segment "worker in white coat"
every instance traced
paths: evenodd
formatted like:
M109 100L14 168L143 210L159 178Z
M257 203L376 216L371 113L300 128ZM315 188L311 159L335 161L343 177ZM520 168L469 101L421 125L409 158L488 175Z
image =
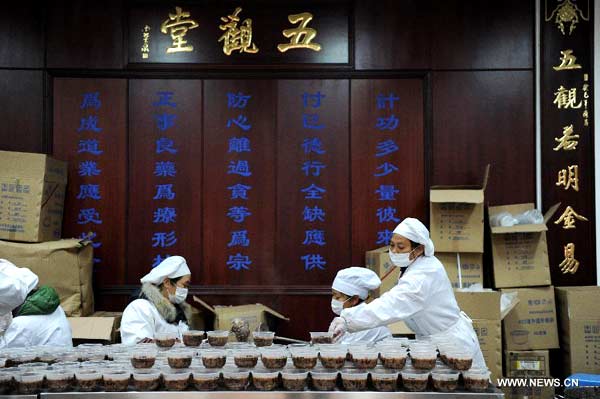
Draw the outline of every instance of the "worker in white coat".
M130 303L123 312L120 330L122 343L130 345L142 342L152 342L156 333L176 333L180 339L183 332L189 329L188 322L191 318L191 306L186 303L191 276L191 272L184 258L180 256L172 256L165 259L149 273L140 280L142 284L141 290L137 298Z
M338 340L348 332L352 333L400 321L404 321L415 333L417 338L424 339L429 338L433 341L450 341L473 356L473 367L485 368L485 362L471 320L458 306L448 277L442 264L434 255L434 246L427 229L418 219L407 218L394 229L389 252L392 264L403 269L397 285L380 297L362 307L345 308L339 317L333 320L331 328L334 332L334 337Z
M5 260L0 260L0 272L16 282L10 291L14 293L16 297L24 299L8 313L10 319L4 333L0 335L0 348L21 348L37 346L72 347L72 333L69 323L61 306L59 296L52 287L44 286L38 287L38 276L26 268L20 268Z
M5 268L10 267L15 267L12 263L4 259L0 259L0 315L8 314L25 300L27 293L27 283L11 275L9 272L5 271Z
M381 285L381 281L375 272L363 267L351 267L338 271L332 285L332 293L331 308L334 313L339 316L344 309L352 308L357 309L366 306L365 300L368 298L370 291L377 289ZM391 333L387 327L382 326L351 333L344 334L338 342L343 344L360 343L373 343L391 337Z

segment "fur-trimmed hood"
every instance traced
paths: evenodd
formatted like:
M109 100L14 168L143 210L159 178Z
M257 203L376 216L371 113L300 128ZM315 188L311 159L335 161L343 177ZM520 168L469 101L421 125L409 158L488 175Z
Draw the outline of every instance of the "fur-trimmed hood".
M154 305L159 313L167 322L172 323L177 321L177 306L179 307L185 316L187 324L191 320L192 312L191 306L186 301L178 305L175 305L165 298L158 287L149 283L143 283L140 296L149 301Z

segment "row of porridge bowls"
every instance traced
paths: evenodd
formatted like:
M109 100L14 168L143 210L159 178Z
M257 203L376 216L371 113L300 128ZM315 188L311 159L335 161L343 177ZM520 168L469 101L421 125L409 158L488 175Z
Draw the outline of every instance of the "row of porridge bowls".
M374 390L394 390L400 387L395 381L403 381L404 390L424 390L430 380L437 391L450 391L457 388L461 372L466 390L476 391L487 389L489 378L488 370L471 370L472 359L449 342L409 341L405 339L389 339L374 345L361 344L345 345L325 343L309 345L293 345L285 346L257 341L264 337L255 333L255 346L245 343L210 342L210 338L215 332L208 332L208 342L203 342L204 333L190 332L199 338L192 346L189 340L179 343L174 337L172 345L161 346L156 339L154 344L141 344L133 346L87 344L68 350L64 348L32 348L28 350L0 350L0 389L24 392L44 389L55 391L76 389L80 391L103 389L109 391L122 391L133 385L133 390L153 390L163 383L166 390L176 390L183 385L202 390L225 388L235 390L231 375L238 375L240 384L245 377L244 387L250 386L259 390L267 390L272 385L290 389L292 379L305 388L309 380L313 389L324 390L328 378L329 385L341 375L340 387L347 390L364 390L368 374ZM208 379L204 388L197 381ZM144 383L150 388L144 389Z
M54 392L77 391L81 392L104 391L110 392L139 391L155 391L161 389L172 391L196 390L201 391L228 390L232 391L249 390L270 391L280 389L292 391L301 391L309 389L320 391L331 391L339 389L347 391L362 391L370 389L383 392L402 390L415 392L427 390L431 387L440 392L453 392L461 386L461 373L453 371L427 371L412 369L393 371L384 368L368 371L355 369L330 370L317 368L312 370L286 369L275 371L264 369L247 370L233 367L216 370L201 368L177 369L160 368L136 370L113 367L101 369L83 367L73 368L50 366L45 368L0 371L0 394L35 394L43 391ZM466 391L479 392L487 391L488 386L489 370L470 370L462 373L462 383Z

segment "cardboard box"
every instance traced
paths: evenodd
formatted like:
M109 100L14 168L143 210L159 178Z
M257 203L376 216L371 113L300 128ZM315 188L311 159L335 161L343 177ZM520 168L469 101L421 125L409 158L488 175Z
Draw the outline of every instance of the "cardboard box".
M235 319L241 319L248 322L250 331L265 330L276 331L277 321L282 320L289 321L289 319L276 311L266 306L259 303L255 304L232 306L211 306L194 295L193 300L202 307L208 310L214 317L213 328L216 330L227 330L231 331L232 321ZM233 335L230 335L230 340L233 340Z
M441 261L452 284L453 288L467 288L475 284L479 284L483 287L483 254L477 253L440 253L436 252L435 256Z
M489 164L485 171L483 182L480 186L433 186L430 190L430 230L432 239L438 252L467 252L484 253L484 192L487 184L489 173Z
M491 378L494 383L496 383L497 379L502 377L502 337L501 320L495 320L473 319L473 327L477 335L482 353L486 362L486 365L491 373Z
M61 234L64 202L67 179L67 164L42 154L0 151L0 239L28 242L41 242L61 239Z
M459 307L473 319L473 327L477 335L484 358L487 366L491 372L492 381L502 377L502 337L500 300L501 296L500 292L490 291L484 292L455 292ZM415 333L403 322L399 322L388 326L394 335L410 335Z
M69 317L67 318L71 326L74 345L82 343L98 343L107 344L116 343L120 341L119 329L122 315L122 312L112 312L98 311L87 317Z
M600 374L600 312L598 308L600 301L600 286L586 286L584 287L562 287L556 288L557 308L558 313L562 367L562 377L577 373Z
M372 297L377 298L383 293L388 291L398 283L400 272L400 268L394 266L391 262L389 255L389 247L387 246L365 252L365 263L366 267L375 272L379 276L382 281L380 288L372 292Z
M473 321L473 327L477 335L484 358L487 366L491 372L491 377L493 382L502 377L502 335L501 322L503 315L501 311L501 293L495 291L488 290L480 292L467 292L455 291L455 296L459 306Z
M503 322L503 331L506 350L512 351L519 350L529 350L552 349L559 347L556 314L556 309L554 295L554 288L551 286L542 288L532 288L510 289L501 290L501 292L517 292L520 301L513 311L507 315Z
M544 224L537 224L517 225L509 227L494 227L490 225L492 248L494 286L497 288L539 286L546 286L551 284L546 233L547 229L546 225L561 204L556 204L548 210L544 216ZM508 212L513 215L517 215L529 210L536 209L533 203L490 207L489 212L490 218L502 212Z
M534 378L541 377L550 377L550 356L548 350L544 350L540 351L505 351L505 365L506 367L505 376L510 377L530 377Z
M472 319L498 320L502 320L501 307L501 293L497 291L486 290L479 292L472 292L468 291L464 292L460 291L455 291L455 297L460 308L463 311Z
M27 267L39 276L39 284L52 286L58 293L64 310L67 316L87 316L92 314L94 310L94 296L92 284L93 249L89 242L83 242L77 239L65 239L67 240L51 241L44 243L29 244L0 241L0 258L4 258L20 267Z
M555 381L541 381L540 385L546 385L548 386L528 387L502 387L501 390L503 391L505 399L555 399L555 389L553 385ZM546 378L541 380L547 380Z

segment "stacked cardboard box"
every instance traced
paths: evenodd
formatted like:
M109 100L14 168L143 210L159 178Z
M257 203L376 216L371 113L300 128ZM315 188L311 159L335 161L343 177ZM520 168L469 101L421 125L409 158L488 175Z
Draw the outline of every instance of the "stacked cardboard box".
M597 307L600 302L600 286L588 286L584 287L556 287L556 292L560 337L561 377L566 377L575 373L600 374L600 312Z
M515 216L536 208L533 203L523 204L489 207L490 226L493 264L493 278L494 286L504 292L517 294L519 302L515 308L503 321L503 336L505 352L505 376L510 377L521 377L529 375L537 377L550 377L548 350L558 348L558 338L556 308L553 289L551 285L546 234L547 229L546 225L558 208L558 204L547 210L542 224L519 224L512 226L493 226L491 222L495 216L505 211ZM520 397L518 392L509 392L510 397ZM540 390L538 398L548 393Z
M546 234L547 229L546 224L558 208L558 204L551 208L544 216L544 224L526 224L507 227L490 225L493 261L493 278L495 288L546 286L551 285ZM514 216L535 208L533 203L489 207L490 220L496 215L503 212L509 212Z
M499 292L490 290L481 292L454 292L459 306L473 321L473 326L478 337L481 349L487 366L491 372L491 376L493 383L502 376L502 337L501 322L503 315L501 312L501 295Z
M60 296L62 306L68 316L85 316L93 313L92 268L93 250L90 244L76 239L60 241L65 191L67 180L67 164L43 154L24 153L0 151L0 241L0 258L4 258L20 267L28 267L38 275L40 283L54 287Z
M61 305L67 316L88 316L94 312L94 297L92 283L93 249L89 242L82 242L77 239L66 239L62 240L28 244L4 241L0 241L0 258L6 259L20 267L27 267L37 274L41 285L48 285L56 289L61 301Z
M483 285L483 266L482 262L484 249L484 194L487 184L489 173L489 164L485 171L482 184L477 186L432 186L430 192L430 217L431 223L430 230L436 251L436 255L444 265L454 288L462 288L477 284Z
M59 161L43 154L24 153L0 151L0 239L24 242L41 242L61 239L61 234L64 199L67 180L67 166L65 162Z

